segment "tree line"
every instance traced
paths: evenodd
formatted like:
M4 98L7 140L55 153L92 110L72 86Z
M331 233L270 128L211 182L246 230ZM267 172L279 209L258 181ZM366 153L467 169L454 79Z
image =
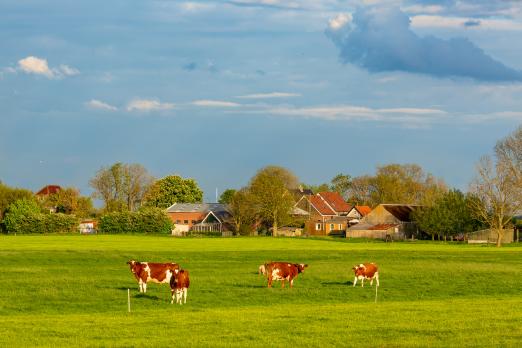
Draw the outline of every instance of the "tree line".
M248 234L257 229L276 234L279 227L303 223L292 217L292 210L301 190L310 190L315 193L323 191L336 191L350 204L374 207L382 203L398 203L419 205L413 217L422 231L430 235L445 238L487 227L497 232L497 244L499 245L505 229L513 223L513 217L522 213L522 126L496 143L493 156L484 156L477 164L475 177L470 184L467 192L449 188L443 180L425 172L418 164L390 164L377 166L374 175L351 176L344 173L337 174L330 182L317 185L302 183L294 173L284 167L268 166L260 169L243 188L225 190L218 201L227 204L231 213L230 223L238 234ZM4 231L21 230L24 225L16 217L40 214L33 221L44 221L43 216L51 210L64 216L73 216L77 218L111 216L113 220L105 224L115 230L114 221L137 221L129 214L137 214L148 209L144 216L158 216L154 209L164 212L167 207L174 203L202 203L203 193L194 179L171 175L158 179L154 178L143 165L118 162L110 166L100 168L88 183L93 190L91 197L82 197L77 189L70 187L38 200L30 190L12 188L0 182L0 222ZM92 198L103 201L103 206L100 210L93 207ZM54 224L66 230L72 224L63 222ZM125 231L131 231L135 223L129 223ZM161 221L162 230L167 230L168 224Z

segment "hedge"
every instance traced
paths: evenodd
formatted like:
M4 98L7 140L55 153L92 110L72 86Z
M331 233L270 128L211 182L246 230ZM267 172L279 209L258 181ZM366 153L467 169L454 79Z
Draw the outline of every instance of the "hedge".
M17 216L15 223L6 224L6 229L9 234L25 234L34 233L38 234L61 233L77 233L79 220L74 215L67 215L59 213L55 214L34 213L30 214Z
M171 221L163 209L155 208L146 208L136 212L115 212L106 214L100 218L98 229L99 233L106 234L130 234L134 233L153 234L170 234L173 226Z

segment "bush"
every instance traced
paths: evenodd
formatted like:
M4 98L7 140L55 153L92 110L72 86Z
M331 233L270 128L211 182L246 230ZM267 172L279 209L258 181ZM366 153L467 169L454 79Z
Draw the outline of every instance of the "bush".
M166 234L170 234L172 229L172 223L170 219L167 215L164 210L157 208L146 208L137 212L115 212L106 214L100 218L99 227L99 232L106 234L124 234L137 233L152 234L157 233Z

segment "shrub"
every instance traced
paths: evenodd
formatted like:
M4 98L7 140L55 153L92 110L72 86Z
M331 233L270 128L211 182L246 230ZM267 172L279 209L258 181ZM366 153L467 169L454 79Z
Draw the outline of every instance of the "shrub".
M99 232L106 234L123 234L138 233L151 234L156 233L169 234L172 229L172 223L170 219L164 211L164 210L157 208L146 208L137 212L115 212L106 214L100 218L99 227Z

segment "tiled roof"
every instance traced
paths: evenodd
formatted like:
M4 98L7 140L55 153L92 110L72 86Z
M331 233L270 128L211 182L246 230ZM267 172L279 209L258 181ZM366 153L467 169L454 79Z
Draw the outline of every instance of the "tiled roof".
M336 215L336 212L332 210L320 196L316 195L310 197L310 199L311 203L318 212L323 215Z
M390 229L391 228L398 226L398 224L379 224L375 225L368 227L368 230L378 230L385 231Z
M48 185L44 187L41 190L36 193L36 195L40 196L41 195L48 195L55 194L61 190L61 187L57 185Z
M372 209L368 206L357 206L355 207L357 210L363 217L367 215L371 212Z
M207 213L212 210L214 213L223 211L227 211L225 204L217 203L175 203L167 209L167 212L173 213L176 212L196 212Z
M319 195L337 212L346 212L350 211L351 207L348 203L346 203L340 194L336 192L320 192Z

